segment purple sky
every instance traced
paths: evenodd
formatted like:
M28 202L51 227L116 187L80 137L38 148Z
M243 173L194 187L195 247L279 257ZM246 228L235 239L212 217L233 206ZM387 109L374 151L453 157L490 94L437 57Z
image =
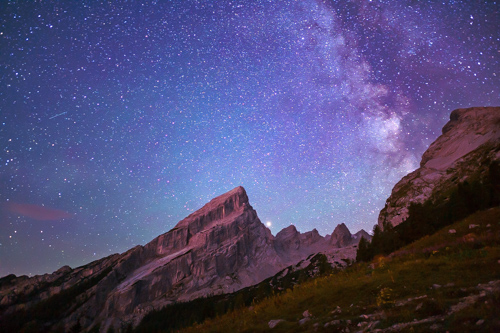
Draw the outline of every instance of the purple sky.
M452 110L460 107L500 105L500 60L499 5L492 1L237 1L150 1L146 3L81 1L5 2L0 8L0 57L0 274L38 274L53 271L65 264L75 267L148 241L172 228L177 222L213 198L242 184L262 222L271 222L273 234L292 223L302 232L316 228L324 236L343 221L353 233L360 229L371 230L395 182L418 166L422 152L438 137Z

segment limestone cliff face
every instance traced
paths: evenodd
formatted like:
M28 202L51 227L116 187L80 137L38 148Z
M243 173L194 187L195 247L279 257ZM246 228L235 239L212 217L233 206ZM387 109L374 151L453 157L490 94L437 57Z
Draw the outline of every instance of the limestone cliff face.
M395 226L404 221L408 216L408 208L411 203L422 203L428 200L435 202L446 200L447 193L453 187L466 180L485 180L488 175L491 165L500 161L500 107L476 107L472 108L454 110L450 116L450 121L443 127L442 134L428 149L423 155L419 168L401 179L395 186L379 216L378 223L381 227L387 222Z
M258 283L274 275L286 267L303 261L312 254L331 250L332 246L315 230L301 234L292 225L275 236L263 225L249 202L245 189L239 187L212 200L204 206L178 223L172 230L159 236L144 246L137 246L124 253L114 255L75 269L66 266L53 273L31 278L10 276L0 279L0 319L22 309L29 308L55 295L72 295L68 302L72 307L60 309L56 323L66 332L77 324L87 331L98 326L104 332L112 327L116 329L131 323L136 324L149 312L173 302L185 301L212 294L229 293ZM336 248L328 257L332 262L355 257L355 248L351 247L345 250Z
M120 280L108 295L103 309L96 320L101 322L110 321L109 325L118 326L121 321L137 323L145 313L175 301L184 301L211 294L228 293L257 283L274 274L284 267L285 263L277 254L273 246L271 233L259 220L255 211L250 205L245 191L241 186L227 193L214 199L197 211L178 223L171 231L158 237L143 247L137 248L135 257L140 264L137 268L132 264L126 277Z
M272 233L260 222L254 209L250 206L246 192L241 186L227 193L214 199L197 211L178 223L172 230L159 236L144 246L137 246L122 254L111 256L74 270L66 266L54 273L32 278L22 277L7 277L0 281L0 302L8 314L46 299L63 291L88 286L79 297L82 301L63 321L66 331L78 322L86 330L100 324L102 332L111 327L120 327L122 323L137 323L147 312L173 302L188 300L209 294L227 293L255 284L276 273L288 264L278 256L274 248Z

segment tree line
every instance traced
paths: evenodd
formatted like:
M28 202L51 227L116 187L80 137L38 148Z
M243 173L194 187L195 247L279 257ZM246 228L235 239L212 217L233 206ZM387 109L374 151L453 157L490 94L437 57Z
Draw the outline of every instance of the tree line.
M411 203L409 207L408 218L400 224L394 227L388 222L383 224L382 229L378 224L374 228L371 243L362 238L358 246L356 261L371 261L377 254L387 255L404 246L427 235L431 235L442 228L464 218L477 211L500 205L500 162L492 162L485 178L481 179L461 182L453 188L447 198L439 202L428 200L423 203Z

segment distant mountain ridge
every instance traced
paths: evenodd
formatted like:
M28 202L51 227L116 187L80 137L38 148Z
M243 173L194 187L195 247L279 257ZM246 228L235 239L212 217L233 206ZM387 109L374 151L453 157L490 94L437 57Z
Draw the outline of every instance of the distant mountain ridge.
M343 224L341 237L336 230L331 236L323 237L315 230L301 234L293 225L285 228L274 237L259 219L256 212L250 204L245 189L240 186L212 200L204 206L181 221L170 231L157 237L144 246L137 246L121 254L113 255L75 269L66 266L53 273L31 278L10 276L0 279L0 321L11 315L26 315L26 320L36 315L37 307L44 307L55 298L63 298L70 306L52 308L44 325L50 329L57 327L67 331L76 326L86 330L99 327L101 332L112 328L120 328L130 324L136 325L148 313L173 302L186 301L209 295L230 293L256 284L274 275L286 267L296 264L316 253L324 253L331 263L337 263L343 259L354 260L356 253L355 245L360 241L350 233ZM334 244L330 241L340 237L346 241Z

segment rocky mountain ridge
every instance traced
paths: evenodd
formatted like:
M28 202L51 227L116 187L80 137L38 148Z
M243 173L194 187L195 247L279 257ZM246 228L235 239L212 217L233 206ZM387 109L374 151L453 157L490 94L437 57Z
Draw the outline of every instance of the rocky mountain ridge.
M46 329L53 329L56 325L66 331L75 326L81 327L84 331L97 328L106 332L110 327L119 328L131 324L136 325L148 313L173 302L186 301L209 295L230 293L256 284L274 275L286 267L297 263L316 253L324 253L332 263L344 259L351 260L355 258L357 240L348 232L342 235L351 241L332 245L329 240L340 237L335 232L329 237L323 237L315 230L300 234L293 225L284 229L274 237L259 219L256 212L251 206L244 188L238 187L212 200L181 221L170 231L157 237L144 246L137 246L122 254L116 254L75 269L66 266L53 273L31 278L10 276L0 279L0 320L12 315L25 315L29 319L30 313L55 298L63 298L68 305L63 308L51 310L51 314L44 324Z
M455 110L450 114L450 121L442 128L442 135L435 140L423 155L419 168L404 177L396 184L379 215L378 223L381 228L386 222L395 226L400 224L408 217L409 207L412 203L421 204L429 200L436 204L446 201L451 189L466 181L470 182L489 183L492 173L498 173L500 161L500 107L475 107Z

